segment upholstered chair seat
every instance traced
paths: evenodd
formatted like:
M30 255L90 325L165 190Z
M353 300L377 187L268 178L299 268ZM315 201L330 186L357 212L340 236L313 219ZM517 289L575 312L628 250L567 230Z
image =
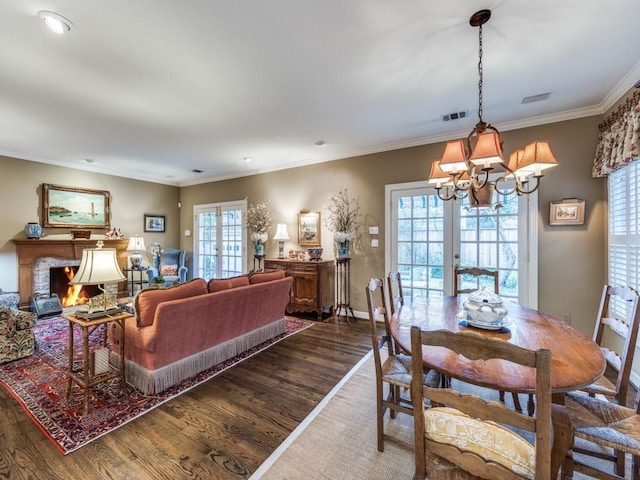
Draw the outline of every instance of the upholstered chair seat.
M19 359L33 354L35 347L35 340L33 329L37 318L36 314L29 312L25 312L8 307L0 307L0 364Z

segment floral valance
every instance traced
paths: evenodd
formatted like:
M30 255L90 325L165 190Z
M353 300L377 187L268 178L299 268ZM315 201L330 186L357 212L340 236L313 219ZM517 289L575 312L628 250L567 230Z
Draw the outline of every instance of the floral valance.
M616 170L640 158L640 90L636 90L626 101L599 126L599 141L596 152L593 167L593 177L604 177Z

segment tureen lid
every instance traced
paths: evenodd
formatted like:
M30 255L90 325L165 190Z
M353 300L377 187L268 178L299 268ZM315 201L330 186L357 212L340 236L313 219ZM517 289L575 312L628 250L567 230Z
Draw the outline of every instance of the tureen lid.
M504 302L502 298L498 295L488 290L484 286L482 288L473 292L469 294L468 301L475 303L485 303L493 305L502 305Z

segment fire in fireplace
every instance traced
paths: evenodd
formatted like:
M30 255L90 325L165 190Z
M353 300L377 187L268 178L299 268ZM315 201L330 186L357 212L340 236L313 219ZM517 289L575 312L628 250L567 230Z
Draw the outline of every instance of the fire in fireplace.
M73 278L78 269L78 266L60 266L60 267L50 267L50 293L58 295L62 308L67 307L80 305L88 303L90 298L101 293L97 285L69 285L69 281Z

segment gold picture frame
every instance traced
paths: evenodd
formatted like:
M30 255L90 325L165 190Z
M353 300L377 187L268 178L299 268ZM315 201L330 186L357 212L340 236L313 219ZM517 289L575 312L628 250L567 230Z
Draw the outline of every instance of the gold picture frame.
M573 199L562 199L564 200L550 202L550 208L549 225L580 225L584 224L585 206L585 200Z
M70 228L79 227L110 228L110 192L103 190L88 189L42 183L41 206L43 227L50 228Z
M320 212L312 212L308 210L302 210L298 215L298 244L301 246L321 246L321 225L320 220L321 216Z

